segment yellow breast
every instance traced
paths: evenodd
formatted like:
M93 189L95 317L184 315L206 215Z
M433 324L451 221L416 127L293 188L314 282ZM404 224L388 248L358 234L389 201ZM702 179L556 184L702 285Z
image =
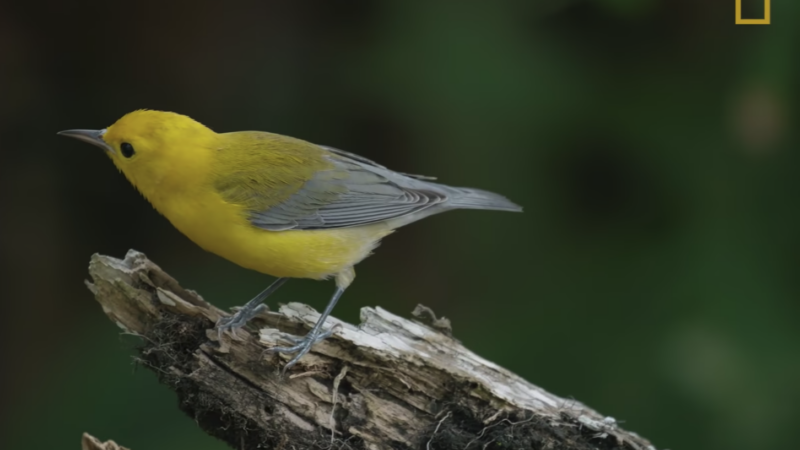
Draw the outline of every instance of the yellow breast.
M304 230L270 231L257 228L248 221L242 207L224 202L216 192L205 190L177 198L173 196L151 200L158 210L167 217L176 228L201 247L241 266L277 277L324 279L358 263L369 255L383 237L393 232L386 224L376 224L359 227L325 230Z

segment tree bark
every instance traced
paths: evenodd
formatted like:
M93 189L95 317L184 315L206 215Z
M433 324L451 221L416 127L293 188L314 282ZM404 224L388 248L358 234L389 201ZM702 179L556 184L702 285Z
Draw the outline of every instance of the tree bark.
M304 334L320 315L305 304L291 303L250 321L250 328L223 335L221 343L213 324L226 313L204 301L196 292L185 289L142 254L131 249L124 260L94 254L89 267L93 282L86 283L110 319L126 332L143 337L138 359L178 394L179 408L192 417L204 431L238 449L447 449L654 449L648 441L619 427L613 418L605 417L577 401L559 398L469 351L450 335L447 319L438 319L426 308L417 308L417 320L404 319L378 307L362 309L359 327L329 317L325 327L337 326L334 336L314 346L284 378L279 372L288 357L264 352L269 347L288 344L287 336Z

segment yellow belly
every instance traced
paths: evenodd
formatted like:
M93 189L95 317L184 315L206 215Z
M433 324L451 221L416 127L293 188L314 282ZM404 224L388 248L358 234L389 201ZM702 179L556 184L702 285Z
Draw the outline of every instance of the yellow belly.
M157 209L169 219L176 228L201 247L241 266L277 277L324 279L353 266L368 256L378 244L380 239L393 232L386 224L376 224L359 227L324 230L306 230L270 231L257 228L250 224L240 206L225 203L216 196L206 196L190 202L171 202L167 205L156 205Z

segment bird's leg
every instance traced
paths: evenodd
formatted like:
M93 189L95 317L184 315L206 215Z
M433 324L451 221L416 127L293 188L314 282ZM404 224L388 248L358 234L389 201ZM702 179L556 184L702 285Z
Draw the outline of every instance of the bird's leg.
M284 366L283 372L294 365L299 359L307 353L314 344L327 338L333 333L334 329L329 330L325 332L320 332L325 321L332 311L345 289L337 285L337 289L312 329L305 337L297 339L290 339L297 344L289 347L276 347L268 349L267 352L280 353L296 353L294 357Z
M289 278L277 278L271 285L248 302L238 311L233 315L220 318L217 323L218 333L220 343L222 340L222 334L224 331L237 329L242 327L250 320L266 308L263 302L266 298L272 294L286 282Z
M325 309L318 319L311 331L304 338L292 338L290 339L295 345L288 347L275 347L268 350L268 352L279 353L295 353L295 355L284 367L282 371L285 375L286 370L291 367L303 356L307 353L314 344L331 336L336 328L335 326L325 332L320 332L325 321L330 314L346 288L351 284L355 277L355 271L351 266L339 272L336 276L336 290Z

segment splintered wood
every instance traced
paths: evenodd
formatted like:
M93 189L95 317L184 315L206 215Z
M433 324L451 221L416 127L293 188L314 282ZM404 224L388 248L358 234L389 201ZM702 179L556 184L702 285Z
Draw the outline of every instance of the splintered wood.
M102 442L95 437L85 432L82 437L81 444L81 450L130 450L125 447L120 446L112 440Z
M449 321L437 319L429 309L419 309L432 326L392 314L381 308L362 308L358 327L331 317L325 327L337 327L332 337L320 343L282 378L280 370L288 357L265 352L266 348L289 344L288 337L305 333L320 315L305 304L291 303L251 321L251 328L224 334L220 343L214 323L227 313L204 301L196 292L185 289L142 254L131 250L123 260L101 255L92 256L88 286L110 319L126 332L143 336L138 358L141 364L154 370L161 381L177 392L179 408L191 416L203 430L238 449L263 448L293 449L348 448L353 449L541 449L654 449L647 440L620 428L613 418L603 416L575 400L559 398L470 351L449 335Z

